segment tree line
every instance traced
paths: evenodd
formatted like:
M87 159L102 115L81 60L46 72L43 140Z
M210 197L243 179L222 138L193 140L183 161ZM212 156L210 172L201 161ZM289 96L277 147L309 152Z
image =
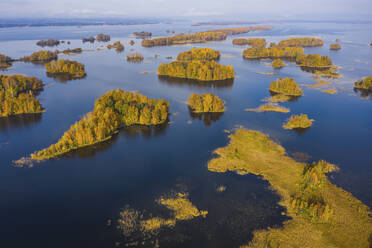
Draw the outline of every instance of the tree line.
M237 39L233 39L232 43L235 45L248 45L254 48L265 48L266 46L266 40L263 38L247 38L249 39L241 38L235 38Z
M304 37L302 38L290 38L285 40L281 40L278 44L279 47L312 47L323 46L323 41L320 39L312 37Z
M198 49L192 49L178 54L177 59L178 61L182 61L201 60L218 60L220 57L220 51L209 48L200 48Z
M29 62L47 62L52 60L56 60L58 57L58 50L55 52L43 50L39 50L38 52L33 52L31 55L20 58L20 61Z
M273 47L269 48L249 48L244 50L243 53L243 58L248 59L274 59L278 58L289 59L296 59L298 56L303 54L303 48L299 47Z
M14 61L9 57L3 54L0 54L0 69L4 69L8 68L12 65L12 61Z

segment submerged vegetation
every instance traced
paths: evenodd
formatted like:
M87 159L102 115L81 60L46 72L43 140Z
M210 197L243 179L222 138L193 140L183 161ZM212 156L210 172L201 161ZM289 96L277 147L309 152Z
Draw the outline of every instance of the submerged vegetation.
M247 38L249 39L241 38L235 38L237 39L233 39L232 43L235 45L249 45L254 48L265 48L266 46L266 40L263 38Z
M22 114L32 114L39 113L43 111L38 99L36 99L35 94L44 89L42 81L34 77L28 77L21 75L0 75L0 117L7 116Z
M330 50L340 50L341 49L341 45L339 44L331 44L330 46Z
M286 40L281 40L278 44L278 46L283 47L312 47L323 46L323 42L321 39L310 37L306 37L302 38L290 38Z
M122 127L139 124L140 125L158 125L163 123L168 119L169 106L169 102L163 99L159 100L148 98L140 94L128 92L118 89L109 92L103 95L95 102L93 111L88 113L79 121L72 125L70 129L64 133L57 143L43 150L31 154L31 159L38 160L49 159L73 150L107 140Z
M276 59L272 61L271 66L275 69L280 69L286 66L286 64L280 59Z
M283 227L255 231L253 239L245 248L278 247L302 247L307 248L318 247L322 248L331 247L338 247L345 248L354 247L369 248L369 240L372 230L372 222L371 213L365 205L349 193L331 183L326 176L327 173L337 170L337 167L324 161L315 162L311 164L300 163L287 156L284 148L271 140L265 135L260 132L250 130L240 129L230 136L230 142L225 148L219 148L214 152L219 156L209 161L208 166L209 171L222 173L229 171L234 171L240 174L252 173L261 176L270 183L272 187L281 197L280 205L286 208L291 219L285 222Z
M217 96L212 93L209 94L205 94L201 95L195 94L191 94L188 99L188 104L192 111L197 113L216 112L225 112L224 101L222 100Z
M282 94L290 96L302 96L303 94L303 92L299 84L296 83L293 78L289 78L285 77L287 78L280 78L270 84L269 88L271 92L276 93Z
M51 47L53 46L57 46L61 43L60 42L59 40L49 39L47 40L41 40L36 43L39 46L43 47L47 46Z
M284 129L305 129L311 127L314 120L308 118L307 114L302 114L298 115L292 115L288 120L283 126Z
M274 59L278 58L287 59L296 59L298 56L303 54L303 48L299 47L274 47L270 48L249 48L244 50L243 53L243 58L248 59Z
M48 75L50 76L67 75L74 79L77 78L82 78L86 76L85 69L84 65L75 61L66 60L62 59L60 59L56 61L54 60L46 64L45 67Z
M9 57L5 55L1 54L0 55L0 69L6 69L10 67L11 67L12 63L12 59Z
M58 57L58 52L47 51L45 50L41 50L37 52L33 52L30 56L27 56L20 58L20 61L31 62L37 63L41 63L48 62L52 60L56 60Z
M354 87L354 88L359 89L370 91L372 91L372 76L368 76L370 77L367 77L359 81L355 82Z
M128 54L127 57L127 61L134 62L142 62L144 59L143 55L140 53L134 53L132 54Z
M199 48L197 49L192 49L178 54L177 59L178 61L182 61L201 60L218 60L220 57L220 51L209 48Z
M180 34L168 37L159 38L151 39L146 39L142 40L142 46L145 47L164 46L181 44L194 43L204 43L210 41L216 41L225 40L227 36L225 33L221 32L196 32L198 33L188 34Z

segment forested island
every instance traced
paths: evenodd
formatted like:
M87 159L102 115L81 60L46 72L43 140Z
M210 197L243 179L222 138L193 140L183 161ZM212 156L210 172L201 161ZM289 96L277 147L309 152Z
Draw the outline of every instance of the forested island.
M254 48L265 48L266 46L266 40L263 38L247 38L249 39L241 38L235 38L237 39L233 39L232 43L235 45L248 45Z
M296 64L297 64L302 67L314 68L327 69L331 68L332 67L332 63L331 59L327 56L322 56L318 54L310 54L306 55L302 54L296 57Z
M151 32L147 32L144 31L140 32L135 32L132 34L136 37L141 37L139 38L144 37L151 37L152 35L152 33Z
M46 64L45 67L48 76L54 76L65 75L72 78L73 79L82 78L86 76L85 69L84 65L78 62L62 59L57 59L59 60L54 60Z
M96 40L99 42L106 42L110 41L110 36L108 35L106 35L102 33L101 33L96 36Z
M21 75L0 75L0 117L16 115L23 114L30 114L41 113L43 110L38 100L35 96L35 94L42 90L44 85L43 85L42 81L34 77L28 77Z
M144 56L140 53L134 53L132 54L128 54L127 57L127 61L136 63L137 62L142 62L144 60Z
M280 69L286 66L286 64L280 59L276 59L272 61L271 66L275 69Z
M196 113L203 113L220 112L225 112L224 101L217 96L212 93L206 94L208 93L206 93L201 95L195 94L191 94L188 99L188 104L191 110Z
M248 59L275 59L279 58L286 59L296 59L299 55L303 55L303 48L301 47L273 47L269 48L249 48L244 50L243 53L243 58Z
M107 45L107 48L110 49L114 48L117 52L120 52L124 50L124 46L123 43L122 45L120 41L116 41L111 45L112 44Z
M359 81L355 82L354 87L354 88L359 89L370 91L372 91L372 76L368 76L370 77L367 77Z
M231 142L225 147L219 148L214 152L218 157L209 161L208 168L211 172L222 173L232 171L244 175L250 173L261 176L270 183L271 187L280 195L280 205L286 208L286 213L290 218L280 227L254 231L253 241L241 248L284 247L302 247L306 248L321 247L341 247L345 248L354 247L366 248L370 247L370 240L372 228L372 220L369 208L349 193L331 183L326 174L338 170L336 166L322 160L311 164L300 163L289 157L283 147L273 142L269 137L258 131L242 129L238 129L235 133L229 136Z
M290 116L290 117L284 125L283 123L283 128L286 129L305 129L311 127L314 120L308 118L307 114L301 114L299 115L294 115Z
M69 130L65 132L58 142L43 150L31 154L31 158L35 160L40 160L49 159L76 149L95 144L111 138L116 133L123 127L133 125L158 125L163 123L168 120L169 106L169 102L162 99L158 100L149 98L137 93L127 92L117 89L108 92L95 101L94 110L85 115L82 119L71 126Z
M94 36L91 36L87 38L82 38L82 42L84 43L87 42L94 43L95 41L96 40Z
M168 37L159 38L151 39L146 39L142 40L142 46L145 47L164 46L181 44L196 43L204 43L210 41L218 41L225 40L227 36L225 33L221 32L196 32L198 33L188 34L180 34Z
M0 69L6 69L12 66L12 62L13 60L9 57L3 54L0 54Z
M218 60L220 57L220 51L209 48L199 48L197 49L192 49L178 54L177 59L178 61L182 61L201 60Z
M20 61L29 62L39 63L43 63L48 62L52 60L56 60L58 57L58 50L55 52L45 50L41 50L37 52L33 52L30 56L25 56L21 58L20 57Z
M311 37L305 37L303 38L290 38L286 40L281 40L278 44L279 47L312 47L323 46L324 42L320 39Z
M41 40L36 43L37 45L43 47L48 46L50 47L57 46L61 43L60 42L59 40L49 39L47 40Z
M280 78L275 81L271 82L270 86L269 87L270 92L281 94L289 96L302 96L303 94L303 92L299 84L297 84L293 78L289 78L288 77L284 78Z
M222 32L228 35L234 35L246 33L253 31L263 31L270 30L273 28L270 26L253 26L249 27L245 27L231 28L227 28L211 30L207 31L208 32Z
M330 50L340 50L341 49L341 45L339 44L331 44L330 46Z

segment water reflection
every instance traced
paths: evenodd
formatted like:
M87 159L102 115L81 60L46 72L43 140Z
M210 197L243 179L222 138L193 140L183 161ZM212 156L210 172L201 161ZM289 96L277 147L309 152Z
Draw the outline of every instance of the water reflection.
M218 81L201 81L189 79L177 78L170 77L164 76L158 76L159 82L163 84L165 84L169 86L180 87L187 87L193 89L199 89L220 88L232 88L234 81L234 79L230 79Z
M37 113L39 114L26 114L13 116L7 117L1 117L0 120L0 132L7 132L14 129L21 128L25 128L29 127L34 124L40 122L42 118L42 113Z
M189 114L192 119L197 119L203 121L203 122L205 125L206 126L211 126L212 123L217 121L223 116L224 112L203 113L197 113L193 112L191 108L189 106Z
M354 92L356 93L360 93L360 98L363 99L371 99L372 101L372 91L363 89L354 88Z
M80 80L86 78L86 74L85 76L80 78L76 78L71 75L67 74L52 74L47 72L47 74L46 72L47 77L52 78L58 82L62 83L66 83L67 81L74 80Z

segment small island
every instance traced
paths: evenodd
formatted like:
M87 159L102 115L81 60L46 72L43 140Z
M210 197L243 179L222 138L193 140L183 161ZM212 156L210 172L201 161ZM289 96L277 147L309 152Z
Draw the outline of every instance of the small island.
M201 60L218 60L220 57L220 51L215 50L210 48L200 48L196 49L192 49L178 54L177 59L178 61L182 61Z
M243 58L248 59L275 59L279 58L284 59L296 59L298 56L303 55L303 48L301 47L272 47L268 48L249 48L244 50L243 53Z
M99 42L106 42L110 41L110 36L108 35L106 35L102 33L101 33L96 36L96 40Z
M233 39L232 43L234 44L232 45L248 45L254 48L265 48L266 46L266 40L263 38L250 38L246 39L242 38L235 38L237 39Z
M9 57L3 54L0 54L0 69L6 69L12 66L12 62L13 60Z
M305 55L303 54L296 57L296 64L302 67L320 69L328 69L332 67L332 60L327 56L322 56L318 54L311 54Z
M354 83L354 87L355 89L359 89L368 91L372 91L372 76L368 76L370 77L367 77L361 80Z
M275 69L280 69L286 66L286 64L280 59L276 59L272 61L271 66Z
M132 47L135 43L135 41L131 40L130 39L129 43Z
M50 61L55 60L58 58L58 50L55 52L43 50L40 50L40 51L32 53L30 56L27 56L20 58L20 61L36 63L45 63Z
M289 96L302 96L303 94L303 92L299 84L296 83L293 78L289 78L287 77L285 78L280 78L275 81L271 82L270 86L269 87L270 92L275 93L281 94Z
M120 52L124 50L124 46L123 43L122 45L120 41L116 41L111 45L112 44L107 45L107 48L110 49L114 48L117 52Z
M85 68L83 64L79 63L79 62L62 59L57 59L59 60L54 60L46 64L45 66L47 73L47 75L52 77L61 75L65 75L74 79L82 78L86 76Z
M288 38L290 39L280 41L278 44L279 47L312 47L323 46L324 42L320 39L311 37L305 37L303 38Z
M168 37L157 38L153 39L146 39L142 40L142 46L144 47L165 46L181 44L196 43L204 43L210 41L219 41L224 40L228 37L225 33L221 32L196 32L198 33L188 34L180 34Z
M147 97L137 93L127 92L117 89L108 92L96 100L93 111L88 113L79 121L72 125L70 129L64 133L57 143L43 150L31 154L31 159L35 160L39 160L49 159L63 154L76 149L92 145L109 139L123 127L134 125L158 125L163 123L168 120L169 106L169 102L162 99L159 100L147 98Z
M188 104L191 110L196 113L206 113L223 112L225 111L224 102L223 100L222 100L217 96L212 93L208 93L210 94L204 94L200 95L196 94L191 94L188 99Z
M82 38L82 42L85 43L87 42L94 43L95 41L96 40L94 36L91 36L87 38Z
M340 50L341 49L341 45L339 44L331 44L330 46L330 50Z
M151 32L147 32L143 31L141 32L134 32L133 34L134 36L139 38L146 37L151 37L152 35L152 33Z
M274 112L285 113L289 113L290 111L291 110L287 108L274 103L274 102L270 103L269 103L261 105L257 108L251 108L245 109L245 111L258 112Z
M273 28L270 26L252 26L250 27L243 27L229 28L225 28L212 30L206 31L209 32L221 32L226 34L227 35L235 35L242 34L254 31L265 31L270 30Z
M37 45L43 47L48 46L50 47L57 46L61 43L60 42L59 40L49 39L47 40L41 40L36 43Z
M131 54L128 54L127 57L127 61L131 62L136 63L142 62L144 59L143 55L140 53L135 53Z
M0 75L0 117L4 117L22 114L34 114L44 112L39 101L35 96L38 92L42 91L44 86L41 80L34 77L29 77L21 75Z
M283 123L283 128L286 129L305 129L311 127L314 120L308 118L307 114L301 114L299 115L294 115L290 116L290 117L284 125Z
M208 170L217 173L235 172L241 175L250 173L259 176L270 183L270 188L276 191L280 198L279 205L286 209L285 215L291 217L278 227L259 230L255 231L251 242L241 248L284 247L369 247L372 227L371 212L368 207L348 192L331 183L326 174L339 170L336 166L322 160L308 164L297 162L292 158L288 156L284 148L262 133L254 130L239 129L230 135L230 143L226 146L215 150L216 157L208 161Z
M55 52L60 53L61 53L69 55L74 54L78 54L83 52L82 48L76 48L72 49L68 48L69 49L66 49L62 51L58 51L58 50Z

